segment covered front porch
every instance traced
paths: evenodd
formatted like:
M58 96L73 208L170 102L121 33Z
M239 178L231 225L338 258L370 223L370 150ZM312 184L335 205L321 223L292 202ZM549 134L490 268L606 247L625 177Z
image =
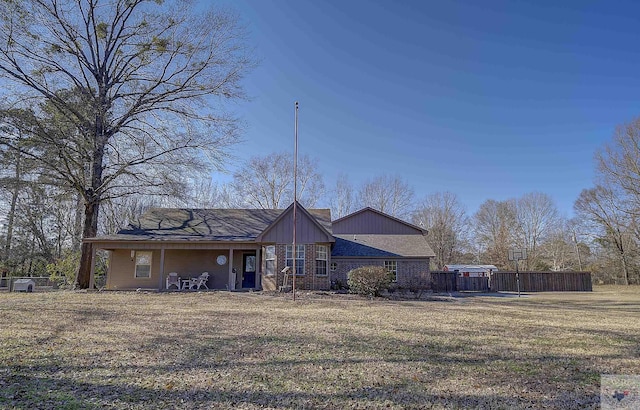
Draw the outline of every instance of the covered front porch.
M106 290L150 289L155 290L179 290L175 285L167 289L167 276L174 271L182 280L193 279L206 272L209 276L206 284L208 289L226 290L261 289L261 247L254 243L166 243L134 241L128 242L93 242L93 262L91 272L91 288L93 288L95 265L95 252L100 249L109 251Z

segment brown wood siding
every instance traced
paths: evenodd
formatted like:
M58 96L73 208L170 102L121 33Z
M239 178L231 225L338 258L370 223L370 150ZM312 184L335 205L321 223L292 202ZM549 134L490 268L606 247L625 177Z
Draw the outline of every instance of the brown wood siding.
M297 243L306 244L324 242L328 241L327 234L310 219L303 211L297 211L296 238ZM293 239L293 213L291 209L288 214L283 216L275 225L271 227L263 237L261 242L270 243L292 243Z
M333 222L331 231L335 234L418 234L422 235L421 231L415 228L385 216L369 210L366 210L360 213L357 213L349 217Z

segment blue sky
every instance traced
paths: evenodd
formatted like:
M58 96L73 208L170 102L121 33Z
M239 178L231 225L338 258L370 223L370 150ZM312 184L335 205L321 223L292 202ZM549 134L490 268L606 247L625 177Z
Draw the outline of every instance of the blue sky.
M354 185L382 174L400 175L414 188L418 199L441 190L456 193L471 215L487 199L505 200L538 190L552 196L562 214L572 217L572 206L580 191L593 185L595 150L610 140L616 126L640 116L640 2L551 1L485 1L225 0L218 2L237 11L250 32L250 40L261 63L244 81L251 100L232 107L246 122L245 142L233 152L240 158L293 148L294 101L299 101L299 152L316 158L328 188L332 187L339 172L346 173ZM223 182L230 177L215 176Z

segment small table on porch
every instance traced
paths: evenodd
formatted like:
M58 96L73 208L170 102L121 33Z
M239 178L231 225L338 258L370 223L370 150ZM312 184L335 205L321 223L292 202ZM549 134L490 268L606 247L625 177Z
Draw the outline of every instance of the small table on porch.
M181 281L182 283L181 287L181 290L190 289L193 283L193 280L190 278L186 279L182 279Z

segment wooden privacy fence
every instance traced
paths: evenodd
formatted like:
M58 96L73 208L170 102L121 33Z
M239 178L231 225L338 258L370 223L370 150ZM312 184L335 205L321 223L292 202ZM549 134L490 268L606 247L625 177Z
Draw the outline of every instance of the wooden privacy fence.
M468 291L478 291L485 292L489 291L489 277L470 277L460 276L457 272L449 271L431 271L431 289L435 292Z
M526 292L568 291L592 291L591 272L549 272L519 272L520 280L520 290ZM493 275L491 281L491 286L492 290L501 291L518 291L517 285L516 272L497 271Z
M486 277L461 277L456 272L442 271L431 271L431 289L435 292L470 291L518 291L516 273L503 271L494 272L490 280ZM520 290L524 292L569 291L592 291L591 272L519 272L520 280Z
M448 292L457 291L456 274L455 272L443 271L433 271L430 273L431 279L431 289L435 292Z

